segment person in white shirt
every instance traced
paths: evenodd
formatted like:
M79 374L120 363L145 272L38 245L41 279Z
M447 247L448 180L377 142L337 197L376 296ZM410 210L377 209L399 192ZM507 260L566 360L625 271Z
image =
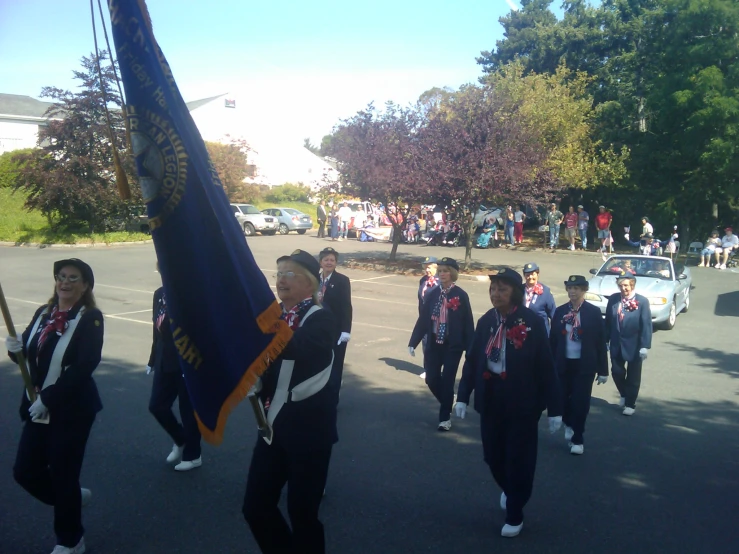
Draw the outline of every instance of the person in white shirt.
M739 237L733 234L733 230L730 226L725 229L726 234L721 241L721 247L717 247L715 250L716 269L726 269L726 263L731 252L737 250L739 247ZM719 260L723 254L723 261Z
M514 212L514 238L516 243L522 244L523 240L523 229L524 223L526 216L522 210L522 206L518 206L518 210Z
M366 213L365 213L362 205L360 204L357 209L357 210L353 215L354 219L353 226L357 233L357 238L359 238L359 234L358 230L364 228L366 221Z
M349 225L349 224L353 216L352 209L348 206L348 202L344 201L343 205L338 211L340 222L340 235L339 240L344 240L346 237Z
M653 227L646 216L641 219L642 226L643 224L642 233L640 237L640 238L644 238L647 234L652 234L653 236L654 231Z
M700 262L697 267L710 267L710 259L712 254L714 254L717 247L720 248L721 246L721 240L718 231L713 231L711 235L706 242L705 248L703 248L700 254Z

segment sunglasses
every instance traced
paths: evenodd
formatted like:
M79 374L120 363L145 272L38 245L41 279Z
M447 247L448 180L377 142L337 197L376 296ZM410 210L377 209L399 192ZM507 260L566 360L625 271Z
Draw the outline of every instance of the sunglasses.
M80 281L81 277L80 275L72 275L68 276L68 275L59 274L55 276L55 280L60 283L66 282L73 283Z
M292 279L297 275L296 273L292 271L282 272L278 271L277 273L276 271L276 279L279 279L283 277L287 279Z

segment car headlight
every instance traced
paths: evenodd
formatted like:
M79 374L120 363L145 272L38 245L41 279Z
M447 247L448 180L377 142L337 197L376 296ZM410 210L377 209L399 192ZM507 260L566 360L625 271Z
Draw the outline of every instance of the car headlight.
M663 297L648 297L650 305L659 305L657 306L666 305L667 303L667 299Z
M589 292L586 292L584 296L584 300L594 302L601 302L603 298L599 295L594 293Z

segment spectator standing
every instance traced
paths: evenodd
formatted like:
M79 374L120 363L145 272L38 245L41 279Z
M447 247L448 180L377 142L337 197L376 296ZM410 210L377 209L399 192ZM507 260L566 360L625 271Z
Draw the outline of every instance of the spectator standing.
M605 206L601 205L599 208L599 214L596 214L595 221L598 237L601 241L601 251L606 252L606 245L608 244L610 252L612 249L612 243L611 232L612 216L610 212L606 210Z
M731 227L725 228L726 235L721 239L721 247L715 249L716 269L726 269L726 263L731 252L736 250L739 246L739 237L733 234L733 230ZM723 261L720 261L720 257L719 254L723 254Z
M700 258L700 262L698 267L710 267L710 259L712 254L714 254L716 249L721 247L721 240L719 237L719 231L714 230L711 235L707 240L705 246L701 252Z
M325 238L325 227L327 220L328 216L324 200L322 200L317 208L317 220L319 225L318 234L318 238Z
M340 217L338 210L335 204L331 209L330 220L330 225L331 241L337 241L339 237Z
M642 227L642 233L639 238L645 238L648 234L652 235L654 234L654 230L648 218L649 217L644 217L641 219Z
M557 208L557 203L551 203L549 212L547 214L546 220L549 227L550 239L550 247L552 250L556 249L559 243L559 236L560 226L563 221L563 215Z
M505 235L505 239L509 246L513 246L515 242L514 234L515 222L515 216L511 206L508 206L506 210L505 219L505 226L504 231Z
M338 211L339 216L340 220L340 235L339 239L342 240L346 239L348 229L353 215L351 210L348 205L348 202L345 201L342 206Z
M353 224L353 228L357 231L357 238L359 235L358 230L363 228L365 226L367 217L362 205L360 204L357 209L357 211L353 215L354 220Z
M577 211L578 213L578 230L581 241L582 250L586 250L587 246L587 234L589 223L589 215L587 211L585 211L583 205L578 205Z
M517 244L521 244L523 241L523 229L524 223L526 216L523 210L523 206L519 205L518 210L514 212L514 239Z
M566 238L570 243L569 250L574 251L575 249L575 240L577 235L578 219L578 214L574 211L574 206L569 206L568 213L564 217L565 228Z

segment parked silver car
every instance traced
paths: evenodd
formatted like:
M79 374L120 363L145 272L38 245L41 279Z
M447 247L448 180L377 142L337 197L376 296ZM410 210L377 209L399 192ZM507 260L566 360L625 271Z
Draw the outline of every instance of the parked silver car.
M691 270L681 263L675 263L668 257L632 255L615 255L608 258L599 269L591 269L590 273L594 275L589 282L589 289L584 298L601 309L601 313L605 315L608 300L611 295L620 293L616 281L617 276L624 272L634 275L636 279L636 293L649 298L653 324L669 330L674 327L678 313L687 312L690 305L690 294L692 283Z
M266 216L254 206L249 204L231 204L231 207L240 225L243 229L246 236L252 236L257 231L264 235L275 235L277 228L277 223L276 218Z
M291 208L276 208L263 209L261 213L275 218L277 222L277 228L280 234L285 235L292 231L297 231L298 234L305 234L307 230L313 228L313 223L310 216L295 209Z

